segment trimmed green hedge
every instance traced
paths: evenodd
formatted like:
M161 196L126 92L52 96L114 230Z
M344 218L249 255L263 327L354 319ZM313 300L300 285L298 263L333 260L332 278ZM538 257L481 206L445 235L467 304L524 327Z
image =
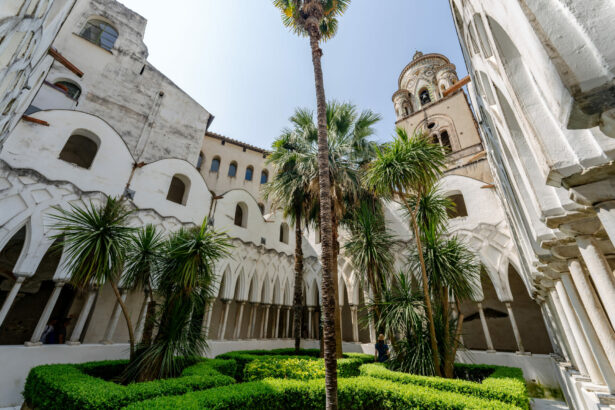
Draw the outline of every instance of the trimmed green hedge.
M127 363L127 360L93 362L81 364L60 364L39 366L32 369L27 377L24 392L24 398L31 407L45 409L116 409L127 405L154 397L183 394L189 392L232 384L236 381L228 375L235 372L236 366L235 362L227 363L221 360L203 360L185 369L181 377L126 385L118 384L108 380L118 375Z
M497 366L477 365L456 365L457 369L470 373L475 372L484 373L489 370L491 374L480 383L473 382L460 379L447 379L435 377L422 376L392 371L380 364L367 364L360 367L361 375L392 381L397 383L417 385L429 387L437 390L454 392L476 397L480 397L491 400L495 400L517 406L524 409L529 409L529 399L527 393L526 386L521 369Z
M267 378L292 379L305 380L323 378L325 377L325 368L323 359L300 357L272 356L265 356L246 363L242 380L249 381L261 380ZM346 358L338 359L337 363L338 373L338 377L355 377L360 375L360 368L366 361L359 357ZM372 362L373 357L369 356Z
M271 367L265 364L261 366L251 366L250 378L245 378L245 368L247 364L256 360L265 361L271 359L276 361L277 364L280 359L286 359L291 361L300 357L305 360L315 359L319 358L319 349L300 349L300 353L296 354L294 349L288 348L286 349L260 350L254 350L234 351L219 355L215 358L226 360L234 360L238 366L233 377L238 381L256 380L268 377L283 377L303 379L305 377L289 377L292 373L292 366L287 369L281 369L275 373L274 369L266 370ZM345 377L356 376L360 373L358 369L362 363L366 363L373 362L374 359L372 355L359 353L344 353L344 359L338 360L338 372ZM297 364L296 369L298 373L302 372L301 367L312 366L315 370L317 365L305 363ZM322 374L311 378L324 377L324 366ZM258 371L257 367L263 367L263 372ZM322 364L323 359L319 359Z
M294 380L267 379L259 381L251 382L190 393L180 396L162 397L132 404L126 408L130 410L169 409L241 409L264 410L291 410L325 408L325 385L323 379L302 381ZM435 390L424 386L396 383L391 381L367 377L355 377L338 379L338 404L340 409L358 409L369 410L417 408L426 409L518 409L518 407L501 402L474 397L452 392Z

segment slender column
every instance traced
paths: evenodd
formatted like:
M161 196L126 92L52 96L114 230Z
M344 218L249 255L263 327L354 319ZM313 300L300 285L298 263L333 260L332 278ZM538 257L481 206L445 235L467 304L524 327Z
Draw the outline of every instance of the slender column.
M246 337L249 339L253 338L255 322L255 314L256 304L252 302L250 304L250 315L248 320L249 324Z
M104 338L101 342L103 344L113 344L113 337L120 317L121 311L121 306L117 300L115 303L114 309L111 316L110 321L107 327ZM126 289L120 289L122 302L125 302L127 295Z
M263 339L267 339L268 331L268 326L269 310L271 305L269 304L265 304L265 312L263 326L263 332L262 337Z
M291 325L290 316L291 308L289 307L287 307L286 316L285 333L285 337L288 338L290 337L290 329Z
M487 346L487 352L495 352L495 351L490 334L485 316L481 302L480 302L478 303L477 304L480 318L485 338Z
M137 326L135 330L135 339L136 343L139 343L141 339L145 323L146 314L148 305L150 300L149 295L146 294L140 310L139 317L137 322Z
M358 342L359 340L358 318L358 306L354 305L350 305L351 317L352 324L353 330L353 342Z
M596 301L592 291L588 286L587 281L584 281L584 273L579 262L573 259L568 262L571 274L566 273L562 275L561 279L584 330L590 342L589 344L596 358L597 363L611 392L615 391L615 345L615 334L609 325L599 303ZM575 284L578 283L575 290L571 275L574 270Z
M597 365L587 340L579 323L573 309L565 289L561 280L557 280L555 283L555 287L557 292L565 314L572 330L572 335L578 345L581 356L586 367L591 380L597 384L604 384L604 379Z
M598 217L602 224L613 245L615 246L615 199L610 201L606 201L596 205L594 208L596 209Z
M571 363L578 369L581 374L588 375L588 372L580 352L580 349L578 344L574 337L571 327L564 312L562 304L555 288L550 289L551 295L551 299L555 312L563 331L562 337L567 343L569 350Z
M55 305L63 287L65 283L64 281L56 281L55 286L47 302L40 318L37 324L30 340L25 342L25 346L37 346L42 344L40 339L45 328L48 322Z
M96 293L96 289L89 290L85 301L71 335L70 340L65 344L72 345L79 345L81 336L86 322L89 315L95 299Z
M4 302L0 311L0 326L1 326L9 311L16 297L19 290L26 278L25 276L17 276L16 280L11 289Z
M230 302L231 304L231 300L227 299L222 299L223 306L222 323L219 329L219 333L218 338L220 340L224 340L228 317Z
M239 308L237 313L236 316L235 326L233 334L233 339L239 339L240 337L241 330L242 326L243 314L244 307L246 302L244 301L239 301Z
M546 329L554 351L557 354L563 357L566 356L563 349L559 338L553 325L553 319L552 319L544 298L541 297L536 299L541 310Z
M375 327L374 322L371 316L368 319L370 343L375 344L376 342L376 331Z
M312 339L313 337L313 327L312 318L315 308L311 306L308 306L308 322L307 320L308 328L308 333L307 337L308 339Z
M211 337L210 336L211 321L214 307L215 299L216 298L211 298L207 300L206 312L202 327L202 333L206 335L207 338Z
M506 306L511 324L518 349L518 353L525 353L521 337L516 322L510 302L505 302L505 306Z
M590 236L581 236L576 238L577 243L583 259L591 277L592 278L603 305L612 326L615 328L615 277L606 259L598 247L595 239Z
M274 333L273 338L277 339L278 337L279 324L280 316L280 311L281 307L282 306L278 305L276 307L276 317L274 329Z

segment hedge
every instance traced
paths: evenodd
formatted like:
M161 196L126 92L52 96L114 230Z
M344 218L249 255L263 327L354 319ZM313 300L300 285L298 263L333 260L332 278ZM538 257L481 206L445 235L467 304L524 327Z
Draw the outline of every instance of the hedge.
M126 408L130 410L195 409L220 409L291 410L325 408L325 384L323 378L305 381L272 379L264 380L194 392L179 396L162 397L132 404ZM338 407L344 409L360 409L369 410L415 408L430 409L520 409L515 406L497 401L463 395L455 392L441 391L422 386L396 383L391 381L368 377L338 378Z
M480 383L473 382L460 379L447 379L435 377L422 376L392 371L380 364L367 364L360 367L360 375L392 381L397 383L417 385L428 387L442 391L449 391L502 402L517 406L524 409L529 409L529 399L527 393L526 386L521 369L497 366L475 365L455 365L461 370L483 372L490 369L491 374Z
M319 358L319 349L300 349L299 353L295 353L295 350L291 348L285 349L261 350L254 350L234 351L219 355L215 358L226 360L232 360L236 362L237 366L236 372L232 376L238 381L255 380L267 377L285 377L303 379L303 377L289 377L292 373L292 368L285 369L278 372L266 371L269 366L265 363L261 366L263 369L262 373L257 370L257 366L251 367L250 378L245 378L245 368L247 364L257 360L265 361L272 359L272 360L285 359L292 361L300 356L305 360L313 359L314 360ZM338 372L346 377L355 376L359 375L359 366L364 363L374 362L373 356L368 354L356 353L344 353L344 359L338 360ZM297 362L297 372L301 374L301 366L312 366L311 368L316 369L317 365L305 363L300 365ZM324 366L322 374L311 378L324 377Z
M324 359L278 356L265 356L249 362L245 365L242 380L249 381L261 380L267 378L292 379L305 380L323 378L325 377ZM360 375L360 367L366 362L360 358L351 358L337 359L338 377L355 377Z
M127 363L127 360L93 362L81 364L60 364L39 366L32 369L27 377L24 392L25 401L33 408L50 409L116 409L129 404L154 397L182 394L189 392L227 385L235 383L233 378L222 373L234 373L236 366L235 362L225 363L221 360L202 360L184 370L180 377L126 385L118 384L108 380L118 375Z

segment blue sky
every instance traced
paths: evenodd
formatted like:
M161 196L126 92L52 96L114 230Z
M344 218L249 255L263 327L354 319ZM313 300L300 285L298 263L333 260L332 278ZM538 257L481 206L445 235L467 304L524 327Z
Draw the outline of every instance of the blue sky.
M269 0L175 0L176 7L169 7L169 0L119 0L149 20L144 40L149 50L149 61L216 117L209 130L265 148L269 147L297 106L315 108L312 61L308 41L291 33L281 24L280 16ZM354 0L340 22L340 29L336 37L322 45L326 98L352 102L360 109L370 109L382 115L375 140L383 141L391 138L395 119L391 97L397 88L398 76L416 50L445 54L457 66L459 77L465 76L466 72L447 0Z

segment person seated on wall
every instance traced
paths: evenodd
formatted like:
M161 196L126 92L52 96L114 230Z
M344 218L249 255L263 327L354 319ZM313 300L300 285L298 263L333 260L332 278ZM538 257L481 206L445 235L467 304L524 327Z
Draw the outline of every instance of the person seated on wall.
M388 360L389 356L389 348L387 344L385 342L385 338L383 334L380 334L377 342L375 345L375 361L381 363L385 362Z
M58 320L55 318L50 319L41 336L40 342L44 344L58 344L58 339L57 331L56 329L58 325Z

